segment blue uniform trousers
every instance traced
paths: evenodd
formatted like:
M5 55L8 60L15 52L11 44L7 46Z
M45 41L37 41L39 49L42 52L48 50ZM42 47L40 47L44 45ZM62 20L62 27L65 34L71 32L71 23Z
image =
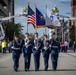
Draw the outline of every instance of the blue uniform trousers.
M26 54L24 58L24 62L25 66L24 67L25 69L29 69L30 67L30 66L31 54Z
M20 50L13 50L12 52L12 56L14 63L14 67L13 65L14 69L18 69L19 65L19 61L21 52Z
M45 69L46 71L48 68L48 63L49 57L49 53L47 53L43 52L44 63Z
M58 57L58 53L54 53L56 52L52 50L51 52L51 56L52 66L53 70L56 70L57 69L57 65Z
M35 51L33 52L34 58L35 70L38 70L40 66L40 53L35 50Z
M31 55L31 53L27 53L27 50L25 49L23 49L24 59L24 66L25 64L24 69L29 69L30 67Z

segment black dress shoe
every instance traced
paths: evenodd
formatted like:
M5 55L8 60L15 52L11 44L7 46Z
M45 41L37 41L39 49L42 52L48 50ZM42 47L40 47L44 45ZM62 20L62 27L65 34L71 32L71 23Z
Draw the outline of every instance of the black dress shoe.
M25 69L26 72L29 70Z
M38 71L36 68L35 71Z
M39 71L39 68L36 70Z
M53 71L56 71L56 69L53 69Z
M29 67L27 70L29 71Z
M13 70L17 72L18 70L19 69L15 69Z
M46 71L49 69L44 69Z

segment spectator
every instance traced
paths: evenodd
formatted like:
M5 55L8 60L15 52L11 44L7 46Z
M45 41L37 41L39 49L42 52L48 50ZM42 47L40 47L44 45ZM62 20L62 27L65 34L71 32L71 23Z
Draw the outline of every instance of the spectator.
M67 41L65 41L64 45L65 47L64 52L67 52L68 48L68 44L69 45Z
M75 54L76 46L76 39L74 42L74 52Z
M0 43L0 54L2 52L1 45L1 40Z
M8 43L8 45L7 43L9 53L11 53L11 44L12 44L10 40Z
M1 45L2 47L2 52L5 53L6 53L6 46L7 48L6 42L7 41L3 40Z

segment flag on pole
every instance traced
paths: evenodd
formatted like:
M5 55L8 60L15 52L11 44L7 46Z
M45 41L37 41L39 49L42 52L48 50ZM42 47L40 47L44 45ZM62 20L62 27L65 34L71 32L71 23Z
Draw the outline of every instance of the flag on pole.
M46 25L49 26L47 25L53 26L53 24L51 20L53 20L53 17L49 17L51 16L51 12L47 7L46 10Z
M36 26L37 28L41 28L45 27L45 19L43 15L38 9L36 6Z
M46 25L53 26L57 27L55 26L61 26L61 25L57 17L58 16L53 15L52 11L50 11L47 7L46 10Z
M29 5L28 6L28 14L27 19L28 17L27 22L27 24L32 24L35 29L36 20L35 16L35 12L31 9Z

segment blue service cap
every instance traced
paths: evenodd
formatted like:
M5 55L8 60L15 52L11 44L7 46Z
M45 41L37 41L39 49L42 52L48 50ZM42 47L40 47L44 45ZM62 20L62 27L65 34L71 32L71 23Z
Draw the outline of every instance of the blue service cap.
M55 35L57 33L53 32L52 35Z

